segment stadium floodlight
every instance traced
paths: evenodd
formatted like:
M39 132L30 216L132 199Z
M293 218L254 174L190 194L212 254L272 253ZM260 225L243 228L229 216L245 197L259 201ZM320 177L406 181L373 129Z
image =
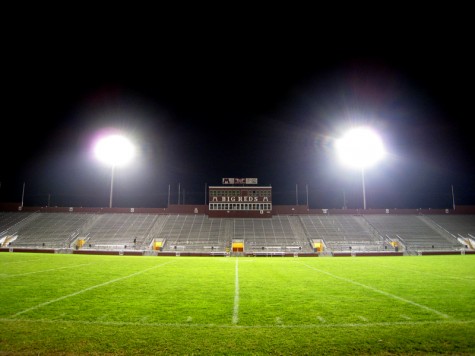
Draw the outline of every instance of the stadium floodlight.
M101 161L111 166L111 176L110 195L109 208L112 208L113 187L114 179L114 171L116 167L124 165L132 159L135 153L134 145L125 137L120 135L111 135L102 138L98 141L95 147L95 156Z
M376 132L366 127L358 127L352 129L347 132L339 139L335 143L337 152L339 157L342 162L351 167L360 169L362 176L363 198L363 207L366 211L366 203L365 180L364 173L365 169L373 165L382 159L386 153L381 139Z

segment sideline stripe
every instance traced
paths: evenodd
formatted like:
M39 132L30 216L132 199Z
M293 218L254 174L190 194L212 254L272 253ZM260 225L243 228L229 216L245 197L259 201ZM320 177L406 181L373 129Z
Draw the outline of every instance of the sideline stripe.
M397 326L435 325L446 325L457 324L462 325L475 323L475 320L447 320L413 321L387 322L377 322L369 323L365 322L357 323L334 323L330 324L326 323L312 324L286 324L251 325L211 324L174 323L144 323L140 322L94 321L72 320L50 319L24 319L0 318L0 322L9 322L16 323L20 322L37 323L54 323L75 324L90 325L113 326L128 326L151 327L170 327L183 328L187 327L220 328L255 329L286 329L284 328L295 329L344 328L375 327L388 326L386 327Z
M136 276L146 272L152 270L170 263L175 261L169 261L134 273L129 275L111 280L94 286L89 287L79 291L42 303L19 312L12 316L15 317L28 312L42 307L56 302L62 300L78 295L91 290L111 284L116 282Z
M70 266L60 267L52 269L42 270L24 273L16 274L4 274L0 275L0 277L6 278L13 277L23 276L33 274L45 272L54 271L63 269L74 268L81 266L84 266L94 264L92 263L88 263L86 264L82 264Z
M395 295L375 288L358 282L353 280L338 276L326 271L318 269L312 266L302 263L305 266L318 272L323 273L337 279L359 286L381 294L403 302L413 305L426 310L434 313L440 316L445 318L449 318L448 315L426 306L404 298Z
M235 325L238 323L239 301L239 278L238 261L238 257L236 257L235 272L235 285L234 304L233 309L232 324Z

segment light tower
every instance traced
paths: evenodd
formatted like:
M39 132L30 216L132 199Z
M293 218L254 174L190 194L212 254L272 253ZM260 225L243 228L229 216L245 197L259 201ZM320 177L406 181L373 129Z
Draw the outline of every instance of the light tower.
M134 157L135 151L134 147L130 141L126 137L119 135L112 135L100 138L95 147L95 156L101 161L111 166L111 178L110 191L109 208L112 208L113 195L114 173L116 167L125 165L127 163Z
M351 167L356 168L361 170L363 195L363 207L366 211L366 208L365 174L364 176L365 169L373 165L382 159L386 153L382 141L375 131L367 127L358 127L350 130L344 134L341 138L336 141L335 146L339 157L342 162Z

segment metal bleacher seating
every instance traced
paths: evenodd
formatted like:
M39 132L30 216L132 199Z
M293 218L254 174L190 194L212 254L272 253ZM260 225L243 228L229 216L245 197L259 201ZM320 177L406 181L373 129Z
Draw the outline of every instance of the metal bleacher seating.
M227 219L212 219L205 215L181 214L183 215L169 215L162 228L156 237L166 241L164 250L175 251L192 251L196 252L213 251L219 251L224 252L230 240L226 231L226 227Z
M306 233L310 239L323 240L327 249L334 251L346 251L350 250L363 251L379 251L384 249L383 239L377 234L371 228L360 216L348 215L305 215L300 217Z
M406 250L410 251L431 250L455 250L462 246L456 239L437 229L436 225L429 220L431 219L418 215L364 215L365 219L377 230L384 236L392 240L399 241L404 245Z
M456 237L462 237L466 238L468 237L475 238L475 215L431 215L430 218L431 220L452 235Z
M0 247L10 246L17 238L17 232L20 227L25 224L28 219L32 213L10 212L0 212Z
M334 214L300 215L275 215L270 218L210 218L206 215L196 214L86 213L16 212L0 212L0 242L2 247L39 248L76 248L78 240L82 242L81 249L132 250L152 250L152 243L162 241L160 250L166 252L177 251L204 253L223 253L229 250L232 240L243 240L246 252L257 254L273 254L313 252L312 242L323 241L326 251L385 251L395 240L402 251L449 250L460 250L464 248L475 249L475 215L443 215L375 214L353 215Z
M83 231L85 243L83 248L106 249L112 249L141 248L146 241L152 228L160 215L148 214L138 214L136 213L130 214L111 213L98 215L93 224L88 228Z
M9 212L0 212L0 232L4 232L15 226L15 225L28 218L32 213Z
M79 233L81 226L89 219L90 215L86 214L62 213L30 213L27 217L10 229L18 238L11 244L16 247L33 247L56 248L68 248L72 242Z
M428 216L424 217L427 219L439 229L437 230L442 230L445 236L449 236L457 239L463 246L465 248L475 249L475 215L431 215L430 218Z
M233 239L245 240L246 251L251 252L261 252L265 253L274 252L308 252L312 251L308 238L296 228L294 226L299 224L297 216L277 215L269 219L247 218L233 219L234 224L233 229Z

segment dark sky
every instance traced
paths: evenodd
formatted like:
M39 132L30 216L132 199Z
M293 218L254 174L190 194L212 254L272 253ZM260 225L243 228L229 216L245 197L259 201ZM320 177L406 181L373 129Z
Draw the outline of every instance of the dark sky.
M256 177L262 185L273 185L274 204L308 204L315 208L341 208L344 196L349 208L362 208L361 173L342 167L335 159L332 143L346 128L356 125L369 125L381 134L388 152L386 159L365 172L368 208L452 208L452 187L457 205L475 205L475 177L472 109L475 83L474 56L470 47L473 40L462 24L448 28L435 21L428 27L416 24L403 32L391 26L356 33L350 26L335 33L335 27L293 26L282 23L250 28L248 22L235 21L230 25L223 19L213 26L197 20L185 28L185 21L162 27L148 26L137 32L126 26L120 31L105 26L90 32L87 25L62 33L59 26L41 27L15 35L4 45L3 88L0 188L0 202L21 202L24 184L24 205L108 206L111 171L92 156L91 148L98 133L112 127L126 133L138 147L138 155L134 162L115 172L114 206L127 207L165 207L170 193L171 203L177 203L179 186L182 203L204 203L205 186L219 185L222 177Z

